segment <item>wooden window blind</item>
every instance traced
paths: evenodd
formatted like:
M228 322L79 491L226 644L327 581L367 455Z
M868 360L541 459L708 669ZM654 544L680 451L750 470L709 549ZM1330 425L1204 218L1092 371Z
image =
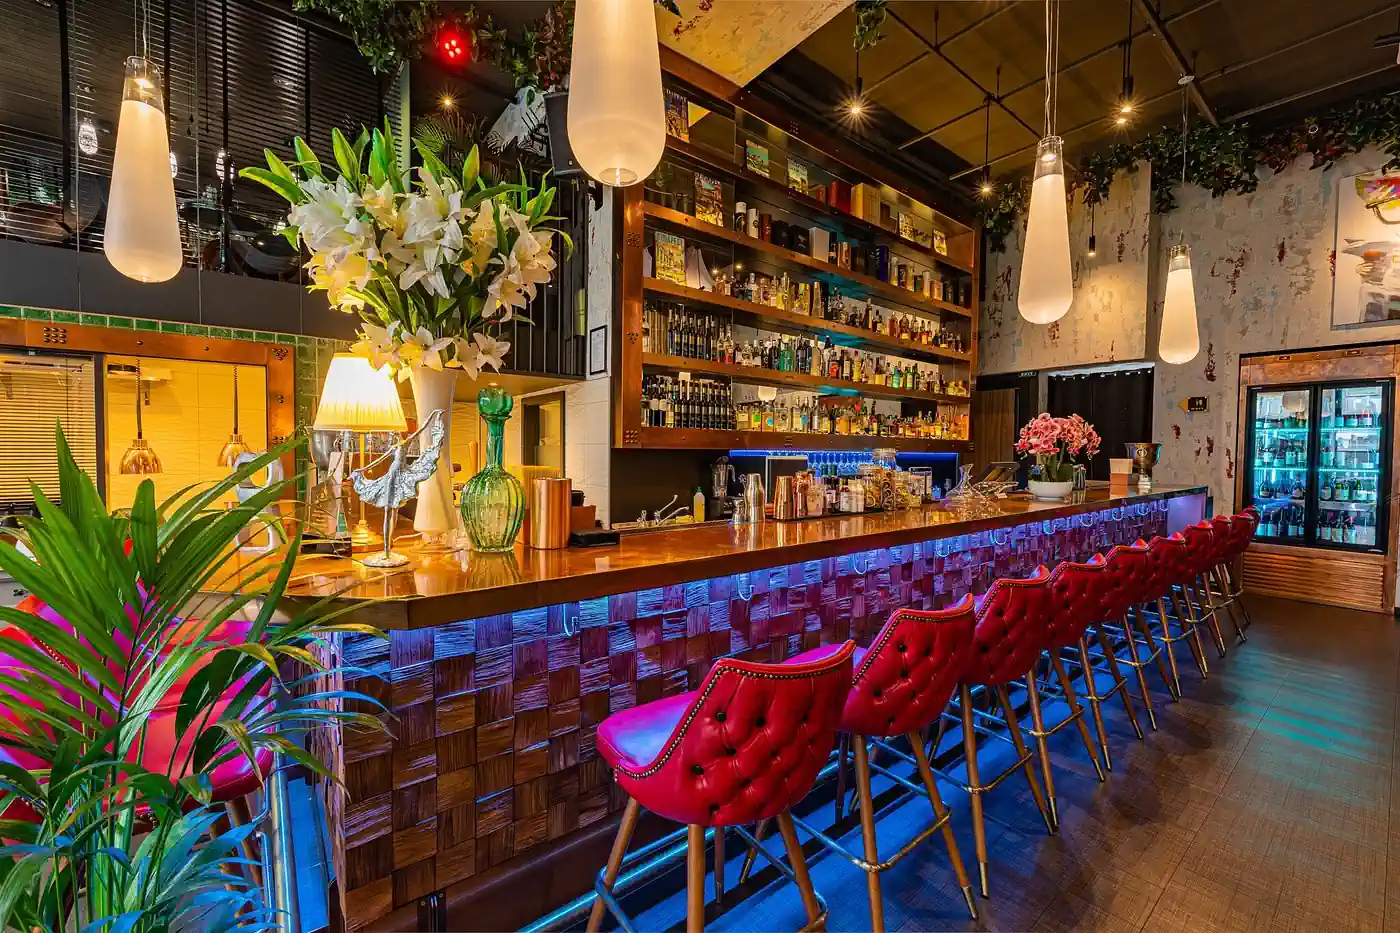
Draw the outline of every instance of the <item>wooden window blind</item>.
M0 437L4 437L6 453L0 460L0 508L33 503L32 483L36 484L55 502L59 494L56 424L60 423L78 464L95 479L98 475L95 366L93 358L0 350Z

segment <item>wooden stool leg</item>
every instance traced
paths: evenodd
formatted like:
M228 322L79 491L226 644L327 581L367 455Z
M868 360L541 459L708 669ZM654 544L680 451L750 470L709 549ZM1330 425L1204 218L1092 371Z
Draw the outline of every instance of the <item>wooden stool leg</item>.
M1151 729L1157 731L1155 712L1147 682L1142 659L1139 653L1132 623L1126 614L1122 621L1127 641L1128 650L1139 686L1141 696L1145 705ZM1101 644L1106 654L1113 657L1114 649L1111 640L1104 631L1100 630ZM1152 643L1149 634L1146 641L1150 649Z
M847 764L849 755L851 738L849 734L843 733L838 737L837 756L837 771L836 794L834 802L835 822L840 823L844 816L847 788Z
M608 891L612 890L617 878L640 812L640 805L635 799L629 798L620 823L604 876L604 886ZM587 927L588 933L598 933L607 907L601 897L595 897Z
M969 879L962 860L950 822L946 820L947 810L937 789L936 782L920 736L917 732L910 732L907 736L916 759L917 766L929 797L936 819L944 822L941 830L955 874L968 906L972 919L977 920L977 913Z
M1010 738L1019 758L1024 761L1023 770L1036 803L1041 812L1048 831L1052 834L1057 833L1057 823L1036 778L1034 766L1030 760L1030 754L1022 736L1019 722L1005 685L998 685L995 690L1008 725ZM1032 687L1033 711L1038 710L1038 696Z
M1163 633L1162 648L1171 672L1168 687L1174 698L1179 701L1181 694L1179 674L1172 641L1167 640L1170 636L1170 630L1164 597L1159 597L1157 601L1160 625Z
M1075 720L1080 735L1100 781L1105 781L1104 771L1099 761L1091 734L1071 681L1064 669L1062 660L1052 652L1050 656L1051 665L1064 692L1066 701ZM1106 757L1108 753L1106 735L1101 732ZM1102 725L1100 720L1100 730Z
M960 710L961 714L965 764L971 801L971 809L974 833L975 851L978 863L981 895L985 898L989 896L988 877L988 854L983 811L982 790L978 771L976 739L971 691L967 685L960 685Z
M1206 574L1198 575L1195 584L1196 591L1203 599L1202 604L1206 611L1213 638L1216 644L1219 657L1224 660L1226 653L1226 647L1219 619L1220 610L1224 607L1217 603L1213 594Z
M1036 733L1033 737L1041 767L1050 814L1049 821L1053 829L1058 827L1057 802L1045 728L1034 670L1027 677L1027 690L1033 726ZM1019 736L1020 728L1008 696L1002 702L1010 733ZM1005 687L997 687L999 698L1005 691Z
M1097 688L1089 662L1088 646L1084 637L1080 637L1077 647L1086 691L1085 699L1089 706L1103 759L1103 768L1111 773L1112 767L1111 755L1100 700L1096 699L1098 695Z
M821 908L816 898L802 847L796 833L790 812L784 811L776 819L799 890L807 917L809 925L816 922L821 915Z
M1128 685L1125 678L1120 669L1116 655L1112 648L1111 642L1106 636L1101 626L1095 626L1095 633L1105 654L1108 666L1126 713L1137 737L1142 740L1145 736L1137 718L1129 693ZM1082 648L1087 664L1087 642Z
M1229 615L1236 634L1237 643L1242 644L1247 641L1240 619L1239 609L1243 608L1239 598L1233 596L1227 572L1224 565L1219 565L1211 571L1216 586L1219 590Z
M1171 601L1181 625L1189 649L1203 678L1209 677L1208 665L1191 601L1184 591L1180 596L1172 589Z
M687 933L702 933L704 926L705 891L704 887L705 873L705 827L699 824L689 824L688 830L687 873L687 918L686 925Z
M869 760L864 736L853 736L856 778L860 807L860 817L865 861L873 865L880 863L876 836ZM866 870L868 894L870 903L871 927L873 933L880 933L884 930L883 903L878 871Z

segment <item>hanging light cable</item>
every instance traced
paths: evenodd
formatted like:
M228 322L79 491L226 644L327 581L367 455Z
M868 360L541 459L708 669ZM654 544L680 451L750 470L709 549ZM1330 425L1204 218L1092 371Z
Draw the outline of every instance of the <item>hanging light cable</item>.
M573 33L572 64L567 111L568 137L575 156L587 175L611 187L624 187L642 181L657 167L665 147L665 118L658 43L652 0L577 0Z
M1126 124L1135 107L1133 100L1134 85L1131 65L1133 38L1133 4L1136 0L1126 0L1128 11L1127 33L1124 42L1122 62L1121 90L1116 111L1115 123L1121 126Z
M1046 39L1044 123L1047 135L1038 144L1016 304L1022 317L1033 323L1048 324L1064 316L1074 300L1069 242L1067 201L1062 139L1054 134L1058 76L1059 0L1045 0Z
M1163 314L1159 338L1159 354L1165 363L1183 364L1195 358L1200 348L1198 323L1189 251L1182 228L1179 242L1170 249ZM1182 87L1182 186L1186 185L1187 167L1187 138L1189 127L1188 89L1195 76L1182 76L1179 82Z
M1090 229L1088 241L1087 258L1096 258L1095 216L1096 204L1092 203L1089 205L1090 221Z
M863 95L863 83L860 70L860 48L855 49L855 76L853 96L847 101L845 108L847 115L858 122L864 115L866 111L866 102Z
M110 263L123 275L141 282L163 282L175 276L182 264L182 250L176 208L160 68L149 59L149 5L143 2L136 21L140 23L139 53L126 59L122 100L107 208L103 249Z
M158 474L162 472L161 460L143 437L142 393L143 381L140 358L135 365L136 385L135 395L136 413L136 436L123 455L119 468L120 473L126 475L139 475Z
M989 95L985 102L984 129L984 161L982 173L982 178L979 188L980 194L985 197L991 195L994 189L990 177L990 115L993 102L1000 98L1000 81L1001 67L999 64L996 69L996 88L995 95Z
M239 391L238 368L236 363L233 368L233 419L232 432L229 439L221 449L217 458L218 465L228 468L236 467L239 456L251 451L241 436L239 425Z

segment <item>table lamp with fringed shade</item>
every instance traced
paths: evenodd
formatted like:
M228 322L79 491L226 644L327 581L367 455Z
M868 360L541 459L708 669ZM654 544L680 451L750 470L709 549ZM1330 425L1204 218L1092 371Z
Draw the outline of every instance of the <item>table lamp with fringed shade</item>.
M397 389L386 369L375 369L366 358L346 353L336 353L332 359L325 381L313 428L318 430L352 432L360 435L359 449L361 465L365 462L363 435L368 432L405 430L407 426ZM379 538L370 528L365 517L365 505L361 499L358 521L350 536L353 549L369 549L378 546Z

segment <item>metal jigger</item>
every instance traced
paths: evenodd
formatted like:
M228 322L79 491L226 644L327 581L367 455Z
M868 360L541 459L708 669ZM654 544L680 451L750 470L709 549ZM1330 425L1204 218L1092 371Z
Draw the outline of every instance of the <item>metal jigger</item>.
M1153 485L1152 480L1152 470L1158 462L1162 444L1153 442L1131 442L1125 444L1128 454L1132 461L1133 472L1137 477L1138 489L1151 489Z

